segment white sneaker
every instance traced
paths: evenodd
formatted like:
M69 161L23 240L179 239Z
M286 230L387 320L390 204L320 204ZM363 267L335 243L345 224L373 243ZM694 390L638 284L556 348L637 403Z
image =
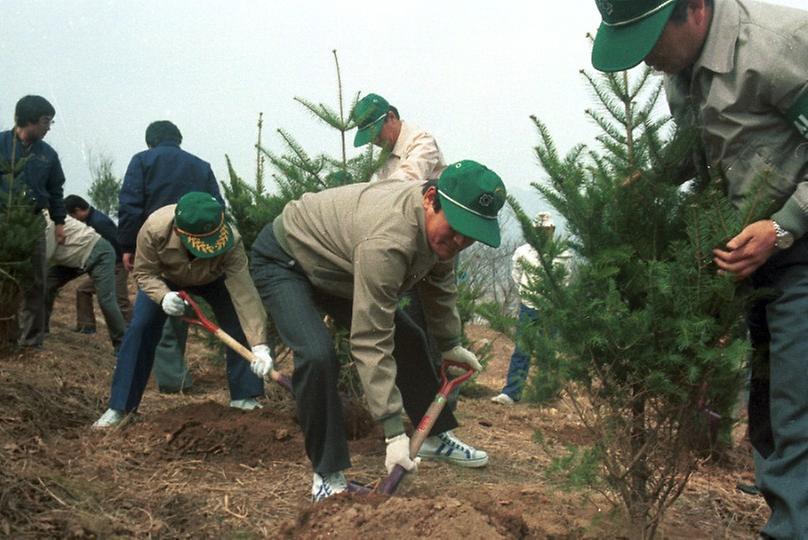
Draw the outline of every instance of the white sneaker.
M429 437L423 443L417 455L424 459L432 459L446 461L460 466L474 468L485 466L488 462L488 454L484 451L475 449L471 446L464 443L454 436L451 430L438 435Z
M504 393L501 393L491 398L492 402L504 405L514 405L515 401L511 397Z
M93 429L101 429L113 427L119 425L127 415L122 411L116 410L109 408L92 426Z
M317 473L313 473L312 496L312 502L319 502L333 495L346 491L347 487L347 482L343 472L339 471L334 473L330 473L323 476Z
M235 408L247 411L263 408L263 406L254 398L245 398L247 399L231 400L229 406Z

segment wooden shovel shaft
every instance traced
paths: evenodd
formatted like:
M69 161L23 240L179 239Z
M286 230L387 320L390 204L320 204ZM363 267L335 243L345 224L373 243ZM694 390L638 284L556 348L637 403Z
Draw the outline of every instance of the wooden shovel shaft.
M253 353L246 347L240 343L227 333L220 328L217 328L214 335L232 349L241 355L246 360L252 364L256 359ZM273 368L269 373L270 378L291 392L292 390L291 382L289 378L275 370Z

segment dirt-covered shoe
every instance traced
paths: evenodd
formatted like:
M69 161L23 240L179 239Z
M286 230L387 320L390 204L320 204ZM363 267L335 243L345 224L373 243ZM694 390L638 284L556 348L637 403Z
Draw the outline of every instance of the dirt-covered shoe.
M313 473L312 496L312 502L319 502L330 496L343 492L347 489L347 482L343 472L339 471L334 473L330 473L323 476L317 473Z
M446 461L460 466L474 468L485 466L488 462L488 456L485 451L479 450L461 441L449 430L438 435L429 437L423 443L417 455L424 459L432 459Z
M501 393L491 398L492 402L504 405L514 405L515 401L511 397L504 393Z
M113 427L119 425L127 415L122 411L116 410L109 408L92 426L93 429L103 429Z
M248 411L264 407L254 398L245 398L247 399L231 400L230 403L230 407Z

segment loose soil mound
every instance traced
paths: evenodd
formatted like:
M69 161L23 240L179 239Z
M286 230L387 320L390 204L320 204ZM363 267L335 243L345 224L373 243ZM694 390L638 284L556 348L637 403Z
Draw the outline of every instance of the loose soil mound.
M198 404L189 404L157 414L134 429L160 441L155 455L162 459L183 458L189 457L206 460L223 460L251 465L270 459L276 461L288 459L294 461L304 457L304 447L302 434L294 416L288 412L267 408L248 412L225 406L213 401L208 401ZM346 429L350 440L358 440L377 433L376 426L365 409L358 405L346 405L346 399L343 407Z
M197 404L189 404L157 414L135 428L161 440L153 454L161 459L184 458L231 461L252 466L268 459L295 461L305 457L302 435L293 417L286 413L280 413L267 409L252 411L242 411L210 401Z
M495 508L486 508L448 497L430 499L340 494L301 512L296 523L285 526L282 533L286 538L305 539L336 538L381 538L394 537L398 539L435 538L461 538L465 540L484 539L520 539L528 537L528 527L519 516L503 512Z

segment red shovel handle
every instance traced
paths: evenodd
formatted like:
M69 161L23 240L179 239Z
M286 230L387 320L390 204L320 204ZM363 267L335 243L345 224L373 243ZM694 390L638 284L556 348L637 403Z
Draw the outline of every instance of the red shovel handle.
M198 325L214 335L220 328L206 317L199 306L186 291L179 291L179 296L193 311L196 317L196 318L189 316L183 316L182 319L188 323Z
M444 407L449 394L456 388L474 375L474 370L466 364L448 360L444 360L441 366L440 374L442 384L434 400L421 419L410 441L410 457L414 459L435 423L438 416ZM406 473L405 469L397 464L390 473L378 486L376 491L391 496L395 491ZM464 370L463 374L450 380L446 372L450 366Z
M206 317L198 305L186 291L179 291L179 297L188 304L194 312L196 318L185 316L181 318L188 323L198 325L215 336L240 355L246 360L251 363L255 360L253 353L246 347L235 339ZM286 376L273 369L269 373L270 378L282 386L290 392L292 392L292 387L291 380Z

